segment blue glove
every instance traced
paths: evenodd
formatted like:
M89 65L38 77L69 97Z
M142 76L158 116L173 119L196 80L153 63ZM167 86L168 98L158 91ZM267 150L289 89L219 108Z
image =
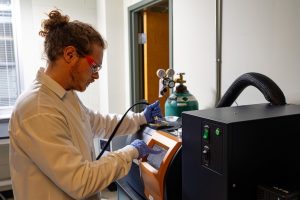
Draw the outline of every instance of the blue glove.
M162 115L161 110L159 106L159 101L157 100L156 102L146 107L144 111L143 112L146 119L147 123L150 123L155 121L155 117L162 118Z
M137 139L133 141L130 145L131 145L137 149L139 153L138 158L139 159L144 157L149 154L158 154L162 152L160 150L156 151L158 150L153 150L152 148L148 147L148 146L143 140Z

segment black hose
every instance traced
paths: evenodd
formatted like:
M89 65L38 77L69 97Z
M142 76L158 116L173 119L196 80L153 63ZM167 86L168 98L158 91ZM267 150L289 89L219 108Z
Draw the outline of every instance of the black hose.
M143 104L148 105L150 104L146 102L139 102L134 104L124 113L124 114L120 120L117 124L108 140L103 148L101 152L97 157L96 160L99 160L100 158L103 154L109 145L114 136L119 128L119 127L127 114L134 106Z
M237 98L243 90L247 87L251 85L255 87L261 91L267 101L271 103L273 105L284 105L286 104L286 100L284 95L280 88L277 86L275 82L266 76L262 74L251 72L242 75L236 79L225 93L221 99L216 106L217 108L222 107L228 107L232 105L232 104Z

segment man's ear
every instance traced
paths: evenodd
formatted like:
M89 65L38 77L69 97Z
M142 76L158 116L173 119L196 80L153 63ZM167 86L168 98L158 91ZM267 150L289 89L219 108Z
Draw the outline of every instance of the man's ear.
M68 46L64 48L63 53L64 58L67 63L71 63L73 60L78 58L78 55L75 47L73 46Z

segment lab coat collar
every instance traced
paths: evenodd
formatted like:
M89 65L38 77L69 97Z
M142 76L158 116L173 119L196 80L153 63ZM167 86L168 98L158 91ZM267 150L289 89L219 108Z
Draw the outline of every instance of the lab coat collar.
M37 74L36 79L51 90L53 92L61 99L66 95L67 91L60 85L50 77L49 76L45 74L45 68L42 67L38 70Z

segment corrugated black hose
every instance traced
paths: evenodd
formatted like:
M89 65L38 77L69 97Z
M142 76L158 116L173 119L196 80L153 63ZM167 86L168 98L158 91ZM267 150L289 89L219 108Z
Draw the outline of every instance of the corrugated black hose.
M247 87L251 85L255 87L261 91L267 101L269 102L273 105L284 105L286 104L286 100L284 95L280 88L279 88L275 82L266 76L265 75L253 72L249 72L249 73L244 74L239 77L236 79L225 93L216 106L217 108L222 107L227 107L231 106L233 102L234 102L243 90Z

